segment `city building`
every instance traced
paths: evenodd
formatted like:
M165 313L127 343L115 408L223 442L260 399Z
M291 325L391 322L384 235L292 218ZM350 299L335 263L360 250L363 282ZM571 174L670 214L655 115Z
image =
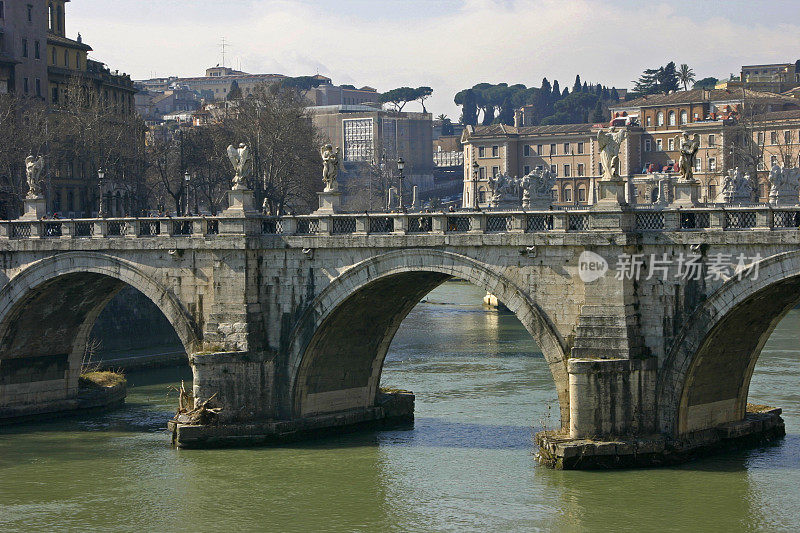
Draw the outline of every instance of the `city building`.
M0 93L13 93L44 98L47 87L48 71L47 54L49 21L47 8L43 2L32 2L28 3L16 0L0 0ZM58 23L63 25L63 6L62 15Z
M201 98L209 101L226 99L234 80L244 96L252 93L258 85L278 83L289 78L281 74L252 74L227 67L216 66L206 70L205 76L191 77L183 77L171 76L137 81L136 86L142 89L162 94L179 87L196 92ZM312 77L318 86L307 89L304 94L310 106L355 105L377 102L379 96L375 88L369 87L357 88L351 85L334 86L330 78L318 74Z
M519 178L533 171L547 168L557 176L553 192L554 205L564 206L587 205L591 203L594 183L602 174L596 137L601 125L586 124L532 126L509 126L500 124L485 126L467 126L461 138L464 154L462 208L487 208L490 197L489 177L503 174L513 178ZM631 166L626 142L620 152L622 174L627 174Z
M716 89L734 89L745 87L752 90L777 93L783 93L800 86L800 60L793 63L761 64L755 65L742 65L739 76L733 76L728 79L719 81L716 85Z
M727 173L736 167L747 168L752 157L759 159L756 181L759 201L768 201L767 174L772 161L786 161L779 151L794 153L797 133L800 123L796 110L800 109L800 101L793 97L741 88L735 89L698 89L662 95L652 95L621 103L610 108L614 119L625 118L634 125L629 127L628 143L631 147L631 178L636 187L637 203L648 203L657 198L657 173L677 173L676 165L680 157L680 141L683 133L700 135L700 144L694 174L701 184L701 200L711 202L715 200ZM744 143L744 138L751 138L752 142ZM783 139L791 141L787 146Z
M401 158L405 161L404 173L407 192L416 184L420 193L434 189L431 114L427 113L397 112L384 110L378 107L361 105L336 105L332 106L316 106L308 108L314 124L332 145L341 147L344 170L342 177L343 183L347 187L347 181L374 168L382 168L387 175L387 180L391 180L396 172L396 161Z

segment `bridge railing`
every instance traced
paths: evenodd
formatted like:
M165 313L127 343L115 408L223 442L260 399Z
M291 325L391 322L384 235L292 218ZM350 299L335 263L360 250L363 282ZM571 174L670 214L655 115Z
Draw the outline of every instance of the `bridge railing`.
M371 213L272 217L259 215L243 217L182 217L26 220L0 221L0 239L164 238L211 238L228 235L292 235L305 236L328 235L376 235L550 233L610 231L625 230L643 232L682 231L729 231L753 229L785 230L800 228L800 206L782 207L756 205L723 207L716 206L681 209L641 209L622 211L563 210L537 211L406 213Z

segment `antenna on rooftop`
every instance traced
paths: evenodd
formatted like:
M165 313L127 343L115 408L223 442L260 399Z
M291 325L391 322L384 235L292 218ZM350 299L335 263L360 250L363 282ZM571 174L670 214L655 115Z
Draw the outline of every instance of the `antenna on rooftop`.
M226 47L230 44L226 41L225 37L222 37L221 40L222 60L222 67L225 67L225 59Z

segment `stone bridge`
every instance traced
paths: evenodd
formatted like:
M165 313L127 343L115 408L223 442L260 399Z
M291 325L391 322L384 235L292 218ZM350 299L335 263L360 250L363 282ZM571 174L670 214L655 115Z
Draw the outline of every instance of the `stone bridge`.
M211 398L222 409L214 425L171 424L176 444L187 447L266 442L413 416L413 395L382 395L379 386L384 357L401 322L426 293L450 278L464 279L496 295L517 316L538 345L551 371L560 406L561 429L538 435L542 461L563 468L613 464L656 464L681 458L731 440L770 438L784 431L778 411L747 413L748 387L759 353L776 324L800 299L800 208L751 207L638 210L336 215L271 218L241 211L212 217L69 220L22 220L0 223L0 416L74 408L82 359L93 322L108 301L127 284L150 298L170 321L191 357L196 403ZM701 270L697 276L680 276L689 257ZM720 272L720 257L740 263L738 271ZM641 275L620 269L627 262L641 267ZM598 280L579 275L580 259L586 273L599 275Z

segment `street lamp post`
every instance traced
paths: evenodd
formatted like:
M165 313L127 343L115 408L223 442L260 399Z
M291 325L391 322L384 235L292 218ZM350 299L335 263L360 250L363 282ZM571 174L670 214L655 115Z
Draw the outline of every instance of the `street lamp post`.
M190 206L189 192L190 176L188 170L184 173L185 197L185 205L184 216L189 216Z
M401 156L397 162L397 166L399 173L399 208L401 211L404 210L403 195L404 171L403 173L404 167L404 161Z
M99 198L99 211L98 215L101 219L107 217L107 211L104 182L105 174L104 170L101 167L97 172L98 176Z

